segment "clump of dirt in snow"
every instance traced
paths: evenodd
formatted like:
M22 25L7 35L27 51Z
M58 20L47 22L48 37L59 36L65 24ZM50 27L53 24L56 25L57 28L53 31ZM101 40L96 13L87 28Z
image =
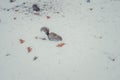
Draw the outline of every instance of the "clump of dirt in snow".
M111 57L109 55L108 59L112 61L115 61L116 59L117 58Z
M42 38L42 37L35 36L35 39L47 40L46 38Z
M95 38L98 39L103 39L103 36L94 35Z
M48 19L52 18L50 16L46 16L47 20Z
M16 20L18 18L15 17L12 19Z
M10 0L10 2L15 2L17 0Z
M39 58L36 56L34 56L33 61L37 60Z
M92 1L90 0L86 0L87 3L90 3Z
M92 9L94 8L89 8L90 11L94 10Z
M6 54L6 56L10 56L12 54L7 53L9 54Z
M36 12L40 11L40 9L37 4L34 4L32 5L33 11L38 11Z
M59 13L61 15L60 13L62 12L62 8L61 5L62 7L62 2L59 0L34 0L36 1L32 1L24 2L20 4L16 4L16 6L9 8L4 8L1 10L8 11L13 11L18 13L22 13L26 15L32 14L35 15L39 15L39 16L51 14L51 13L54 14L58 14ZM13 1L15 0L11 0L9 1Z

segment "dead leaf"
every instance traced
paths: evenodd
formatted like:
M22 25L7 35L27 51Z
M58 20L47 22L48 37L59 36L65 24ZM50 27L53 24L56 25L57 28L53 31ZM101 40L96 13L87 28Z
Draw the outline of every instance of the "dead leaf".
M20 39L19 38L20 44L23 44L25 41L26 40Z
M31 47L27 47L27 50L29 54L32 50L32 48Z
M65 45L65 43L60 43L55 46L57 47L61 47Z

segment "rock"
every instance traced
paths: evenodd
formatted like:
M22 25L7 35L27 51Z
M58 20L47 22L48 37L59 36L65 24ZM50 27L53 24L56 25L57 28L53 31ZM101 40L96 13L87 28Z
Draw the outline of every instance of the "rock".
M34 4L32 5L33 11L38 11L36 12L40 11L40 7L39 9L38 5Z
M36 55L33 59L33 61L37 60L38 58Z
M87 3L90 3L92 1L88 0L87 1Z
M17 0L10 0L10 2L15 2Z

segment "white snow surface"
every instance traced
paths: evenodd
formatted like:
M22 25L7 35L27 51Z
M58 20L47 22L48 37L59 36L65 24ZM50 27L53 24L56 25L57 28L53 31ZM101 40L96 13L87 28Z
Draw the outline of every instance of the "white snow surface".
M120 80L120 0L91 0L88 3L87 0L17 0L14 2L10 3L9 0L0 0L0 80ZM40 32L40 28L44 26L49 28L51 32L54 32L62 36L63 41L57 42L47 40L35 39L36 35L38 37L46 38L46 35L42 32ZM24 6L31 7L33 4L38 4L41 9L41 6L44 10L40 12L39 11L40 15L35 15L33 9L23 8ZM17 8L19 11L15 13L15 6L23 4L21 3L26 2L28 3ZM57 47L55 46L60 43L65 43L65 45L61 47ZM32 51L28 54L27 47L31 47ZM24 44L20 44L19 39L25 40ZM49 4L50 5L44 8L42 4ZM51 17L48 19L45 17L47 16ZM33 57L37 57L36 61ZM48 9L51 7L52 5L52 9ZM11 9L8 12L7 9ZM46 10L48 11L43 11Z

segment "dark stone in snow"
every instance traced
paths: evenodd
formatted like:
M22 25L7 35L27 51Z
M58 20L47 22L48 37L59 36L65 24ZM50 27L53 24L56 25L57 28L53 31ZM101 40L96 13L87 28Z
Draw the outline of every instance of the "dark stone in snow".
M34 62L35 60L39 58L35 56L33 59Z
M10 54L6 54L6 56L10 56Z
M40 11L40 8L37 6L39 5L33 4L32 7L34 11Z
M23 4L26 4L24 1Z
M17 0L10 0L10 2L15 2Z
M88 3L90 3L90 0L87 0Z

